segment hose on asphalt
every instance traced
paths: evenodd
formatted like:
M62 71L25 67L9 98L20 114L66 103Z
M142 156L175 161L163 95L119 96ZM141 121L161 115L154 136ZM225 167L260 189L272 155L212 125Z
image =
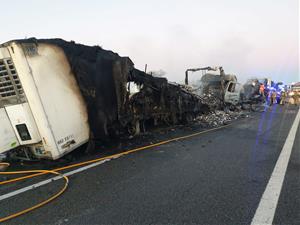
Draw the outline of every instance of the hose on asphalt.
M63 188L58 192L46 200L31 207L21 211L2 218L0 218L0 223L17 217L41 207L47 204L57 198L65 192L68 186L69 182L68 177L58 172L61 171L90 164L109 159L117 158L126 155L140 151L159 146L173 142L178 141L196 136L213 131L217 130L222 129L231 125L232 124L228 124L223 126L214 128L207 130L198 132L191 134L170 139L153 144L148 145L119 153L82 162L58 168L51 170L33 170L23 171L1 172L0 170L0 175L9 175L24 174L33 173L33 174L20 177L0 182L0 185L9 184L19 181L47 174L53 174L58 175L63 177L65 181ZM7 167L11 164L4 162L0 162L0 166Z
M49 170L27 170L29 171L25 171L5 172L0 172L0 174L11 175L22 174L33 173L48 174L52 174L61 176L65 181L65 183L61 190L58 191L58 192L47 199L33 206L10 215L2 218L0 218L0 223L4 222L22 215L41 207L47 204L57 198L65 192L68 186L69 182L69 181L68 177L61 174L57 172ZM0 166L4 166L7 167L11 164L7 163L0 163Z

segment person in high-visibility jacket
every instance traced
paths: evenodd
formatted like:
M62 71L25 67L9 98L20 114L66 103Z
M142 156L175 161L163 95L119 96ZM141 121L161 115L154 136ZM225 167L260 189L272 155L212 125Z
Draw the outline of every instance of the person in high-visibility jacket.
M261 83L259 89L259 94L263 96L264 96L264 92L265 88L264 84Z
M259 95L260 95L262 100L265 102L266 101L265 94L265 88L264 84L260 83L259 90Z
M286 101L287 94L284 90L283 92L282 90L281 95L280 105L284 105Z
M259 89L259 94L263 97L265 97L264 91L265 93L265 88L264 84L261 83Z
M273 90L270 95L270 106L273 106L271 105L276 104L276 100L277 94L275 90Z

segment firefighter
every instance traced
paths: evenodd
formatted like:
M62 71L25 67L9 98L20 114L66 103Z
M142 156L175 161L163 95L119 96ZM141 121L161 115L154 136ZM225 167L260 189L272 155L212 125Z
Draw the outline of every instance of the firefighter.
M264 99L265 96L264 91L265 93L265 88L264 84L261 83L259 89L259 93Z
M283 92L282 90L281 95L280 105L285 105L287 94L284 90Z
M270 91L270 106L273 106L271 105L276 104L276 100L277 94L275 90L274 89L271 93Z

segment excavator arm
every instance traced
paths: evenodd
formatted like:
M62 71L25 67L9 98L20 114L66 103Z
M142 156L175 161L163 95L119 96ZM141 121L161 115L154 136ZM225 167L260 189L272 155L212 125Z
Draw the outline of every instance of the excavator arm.
M203 71L207 70L211 70L216 71L217 69L218 68L208 67L204 67L202 68L195 68L187 69L185 72L185 84L188 85L188 73L191 72Z

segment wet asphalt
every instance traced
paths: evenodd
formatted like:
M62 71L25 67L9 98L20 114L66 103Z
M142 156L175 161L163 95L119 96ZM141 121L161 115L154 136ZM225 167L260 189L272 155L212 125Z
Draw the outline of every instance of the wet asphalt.
M239 121L226 128L128 155L105 163L70 177L70 184L68 190L59 198L47 205L30 213L4 223L13 225L40 224L64 224L68 225L87 224L232 224L250 224L261 197L264 191L298 110L295 106L276 106L266 109L266 112L254 113L248 118ZM300 224L300 128L299 126L275 216L274 224ZM63 184L61 180L0 202L0 217L28 207L46 198L60 189ZM0 189L1 195L4 189L6 193L18 187L14 185ZM23 186L43 179L38 177L34 180L23 182Z

